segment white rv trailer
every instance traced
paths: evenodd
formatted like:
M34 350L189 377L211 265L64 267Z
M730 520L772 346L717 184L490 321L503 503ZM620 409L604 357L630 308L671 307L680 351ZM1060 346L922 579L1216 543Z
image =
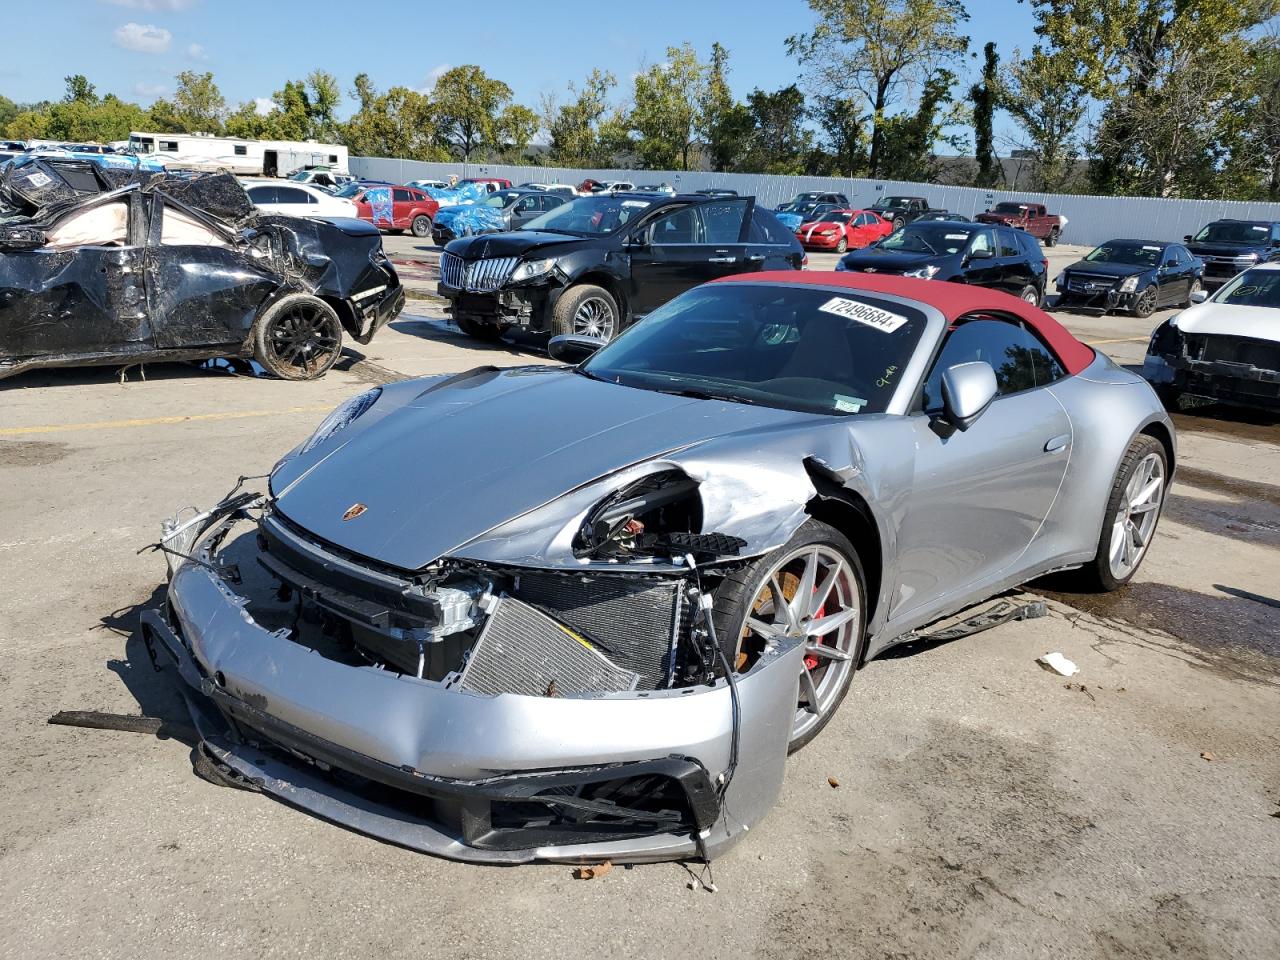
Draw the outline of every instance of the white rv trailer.
M308 141L276 141L214 136L209 134L181 134L132 131L129 138L129 149L138 154L152 155L169 168L208 171L226 170L238 175L265 176L284 176L304 167L325 165L336 173L346 174L348 170L348 151L346 146Z

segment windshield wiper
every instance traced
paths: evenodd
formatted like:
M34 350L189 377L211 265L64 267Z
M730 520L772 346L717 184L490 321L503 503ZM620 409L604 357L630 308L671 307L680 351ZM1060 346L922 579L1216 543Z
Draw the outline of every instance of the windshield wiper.
M675 396L703 400L717 400L740 403L750 405L761 405L760 401L747 398L734 394L719 394L696 388L689 387L670 390L658 390L658 392Z

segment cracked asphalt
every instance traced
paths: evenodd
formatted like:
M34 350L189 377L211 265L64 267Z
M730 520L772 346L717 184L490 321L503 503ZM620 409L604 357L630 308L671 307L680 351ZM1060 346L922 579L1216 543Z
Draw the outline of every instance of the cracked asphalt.
M262 474L341 400L375 383L490 364L548 362L534 339L479 345L448 326L431 300L412 300L403 316L319 383L282 383L194 365L152 365L121 380L108 368L29 374L0 383L0 879L0 958L333 957L399 955L481 958L561 956L568 950L610 957L1098 958L1280 957L1280 430L1280 419L1210 406L1178 414L1182 462L1157 539L1135 583L1106 597L1065 593L1052 581L1025 588L1049 600L1049 615L938 646L919 642L866 666L829 729L789 761L783 797L770 815L714 867L710 894L673 863L614 870L596 881L574 881L569 867L478 868L429 858L350 833L261 796L215 787L192 774L191 743L151 735L48 726L52 712L81 709L186 719L167 677L152 672L137 632L138 612L158 599L164 562L144 548L176 507L211 503L243 476ZM1123 363L1139 363L1153 320L1062 316L1068 327ZM393 256L425 262L406 272L428 287L433 253L407 238L388 238ZM1057 649L1082 668L1069 680L1038 668L1035 657ZM1077 251L1050 250L1054 272Z

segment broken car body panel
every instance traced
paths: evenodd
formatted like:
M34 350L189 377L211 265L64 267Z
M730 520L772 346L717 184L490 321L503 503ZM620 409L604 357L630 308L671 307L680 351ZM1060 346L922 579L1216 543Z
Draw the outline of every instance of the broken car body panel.
M418 849L477 862L714 856L762 817L777 796L808 650L783 636L731 673L704 655L715 634L703 610L730 574L787 542L810 518L843 516L867 572L866 657L1014 584L1092 559L1116 469L1137 433L1153 429L1173 444L1168 418L1147 384L1080 344L1034 307L1001 294L893 278L778 274L700 286L613 342L598 358L621 351L704 298L725 299L708 336L731 345L717 318L757 316L769 349L792 355L793 321L855 331L860 349L886 350L885 334L843 325L847 314L911 331L910 354L870 374L850 416L818 412L799 393L792 407L641 387L582 368L484 368L438 379L388 384L350 402L274 469L266 496L250 507L241 501L166 535L172 578L166 610L148 613L144 630L176 660L213 748L227 765L287 800L359 830ZM921 400L939 344L952 328L1000 315L1034 325L1063 367L1054 382L998 397L966 430L943 430ZM569 667L584 646L630 681L598 681ZM789 303L822 304L841 321L788 320ZM652 534L615 525L610 509L621 502L656 529ZM661 502L692 525L687 534L662 534ZM830 353L820 341L800 363L814 376ZM234 520L257 529L223 545ZM767 380L808 387L813 376Z
M237 181L228 175L178 177L144 171L102 171L91 163L39 160L0 173L0 251L0 377L39 367L251 354L253 324L267 306L288 293L304 291L333 305L348 335L365 342L403 306L403 292L375 231L356 221L328 221L256 214Z

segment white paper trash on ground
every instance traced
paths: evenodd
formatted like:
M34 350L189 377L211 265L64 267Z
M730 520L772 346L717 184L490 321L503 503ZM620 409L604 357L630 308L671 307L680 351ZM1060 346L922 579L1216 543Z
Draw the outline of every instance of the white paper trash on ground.
M1037 662L1044 668L1055 672L1066 677L1072 676L1079 672L1079 667L1060 652L1055 651L1043 655L1037 658Z

